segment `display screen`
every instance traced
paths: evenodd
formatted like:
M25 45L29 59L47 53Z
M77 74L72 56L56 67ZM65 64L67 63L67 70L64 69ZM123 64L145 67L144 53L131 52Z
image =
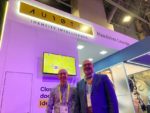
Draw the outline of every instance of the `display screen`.
M76 71L75 58L68 56L59 55L55 54L48 53L44 53L43 58L44 59L43 62L43 73L48 74L58 74L59 69L65 69L67 70L69 75L74 76L72 75L76 75Z

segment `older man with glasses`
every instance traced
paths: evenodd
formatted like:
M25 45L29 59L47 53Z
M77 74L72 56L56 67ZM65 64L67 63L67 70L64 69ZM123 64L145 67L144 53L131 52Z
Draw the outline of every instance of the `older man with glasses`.
M60 69L58 73L58 78L60 82L57 86L56 88L55 88L51 91L48 103L47 109L47 113L52 113L54 107L54 113L73 113L74 107L75 92L75 88L71 87L68 82L68 72L64 69Z

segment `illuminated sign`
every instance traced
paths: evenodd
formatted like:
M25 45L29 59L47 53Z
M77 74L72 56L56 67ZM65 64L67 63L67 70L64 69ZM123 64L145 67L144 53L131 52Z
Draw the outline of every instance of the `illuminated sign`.
M38 19L47 21L47 22L62 26L71 29L69 30L74 30L74 31L82 33L93 37L94 35L93 30L91 26L80 22L72 19L67 18L61 15L53 13L53 12L48 11L44 9L39 8L36 6L34 6L28 3L20 2L19 12L22 14L24 14L28 16L33 17Z
M5 8L4 13L3 10L1 12L5 14L3 15L2 13L2 16L0 18L0 25L3 25L1 26L0 27L0 49L2 45L2 41L5 28L6 19L8 8L8 2L6 2L5 6L4 4ZM1 9L1 8L0 7L0 9ZM2 17L3 17L3 18L2 19Z

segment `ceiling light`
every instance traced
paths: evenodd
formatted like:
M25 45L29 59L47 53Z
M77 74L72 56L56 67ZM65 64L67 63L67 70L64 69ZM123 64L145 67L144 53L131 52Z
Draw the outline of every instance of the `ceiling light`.
M82 67L82 64L79 64L79 67Z
M107 51L104 50L99 52L101 53L99 54L103 55L107 54Z
M131 21L131 16L125 16L123 19L124 24L125 23Z
M93 58L90 58L87 60L92 61L93 61Z
M84 46L82 45L78 45L77 48L78 49L80 50L84 48Z

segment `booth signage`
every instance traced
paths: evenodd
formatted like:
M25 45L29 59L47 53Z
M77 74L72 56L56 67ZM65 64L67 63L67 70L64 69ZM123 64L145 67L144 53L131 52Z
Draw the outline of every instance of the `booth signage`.
M5 25L7 13L8 7L8 2L2 2L3 6L4 7L0 7L1 14L0 19L0 49L2 44L3 34L5 29Z
M40 99L39 102L39 108L46 108L48 103L48 99Z
M28 4L29 3L20 2L19 12L26 15L36 18L47 21L48 22L50 22L54 24L63 26L79 32L93 36L94 36L94 34L91 26L88 25L77 21L72 19L67 18L60 15L56 14L53 12L48 11L44 9L41 9L35 6Z

